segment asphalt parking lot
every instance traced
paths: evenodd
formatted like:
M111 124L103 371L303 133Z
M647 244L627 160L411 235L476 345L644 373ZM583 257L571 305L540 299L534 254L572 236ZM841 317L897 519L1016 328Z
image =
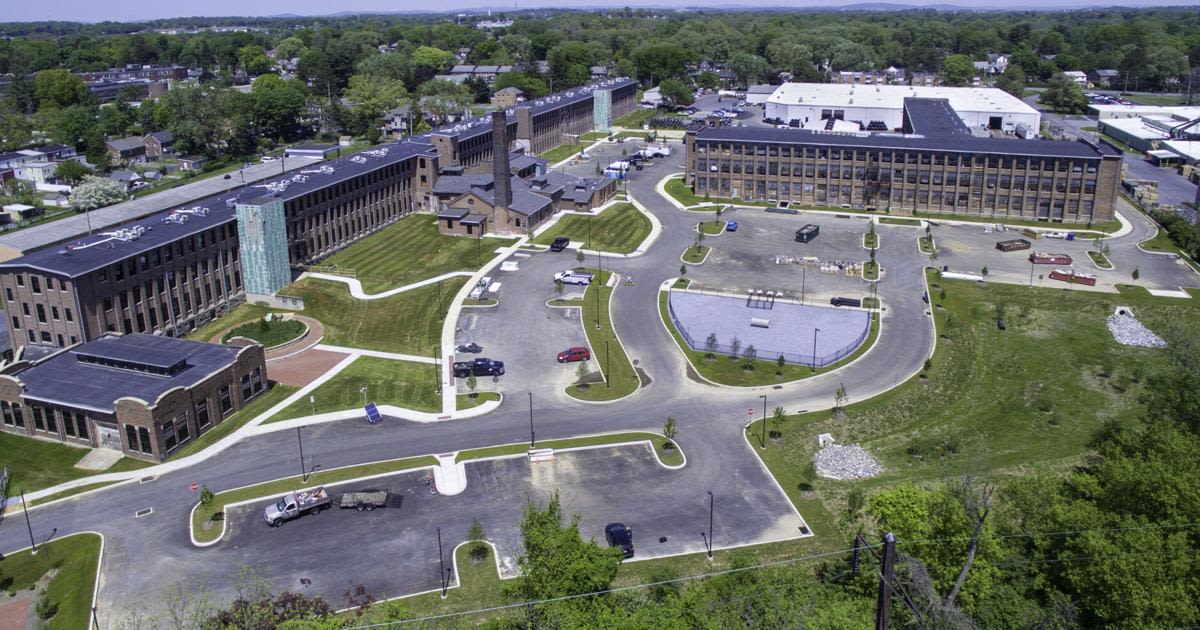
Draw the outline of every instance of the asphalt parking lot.
M855 214L845 219L823 213L807 213L796 215L769 213L761 210L742 208L723 213L721 219L738 222L738 231L705 237L704 245L713 248L703 265L689 266L687 276L693 280L693 288L743 293L748 289L783 290L786 298L825 301L834 296L863 297L868 291L867 283L860 278L849 277L842 273L822 273L820 268L788 262L776 262L778 257L816 257L823 262L862 263L869 259L869 252L862 245L862 235L868 230L867 221ZM820 226L820 234L808 244L794 241L795 230L808 223ZM696 213L696 222L713 218L711 213ZM887 237L881 237L881 247L889 246Z
M603 543L603 527L618 520L633 528L637 559L704 550L710 504L706 493L696 496L686 468L678 471L663 468L646 445L629 446L558 453L554 461L531 463L523 456L467 464L467 490L456 496L432 495L421 481L425 471L403 473L367 481L328 487L334 501L341 492L366 488L386 488L393 496L389 507L368 512L331 508L317 515L306 515L272 529L260 515L269 500L230 509L226 539L214 548L199 552L208 567L245 562L271 579L276 590L289 589L322 596L335 605L344 605L346 590L361 583L376 598L439 588L438 527L449 567L453 547L465 541L467 525L476 517L497 549L503 574L514 575L520 550L519 522L527 500L543 503L556 491L560 492L564 517L578 516L581 535ZM713 535L718 548L800 536L802 521L760 467L740 469L735 489L717 490L713 503Z

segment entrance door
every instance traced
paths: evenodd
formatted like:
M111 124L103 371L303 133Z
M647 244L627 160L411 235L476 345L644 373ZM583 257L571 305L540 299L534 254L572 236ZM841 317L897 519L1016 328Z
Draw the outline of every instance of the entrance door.
M996 130L1000 130L1003 126L1002 117L998 116L990 116L989 119L989 129Z
M111 449L119 451L122 449L119 431L115 427L111 427L96 422L95 426L98 437L98 447Z

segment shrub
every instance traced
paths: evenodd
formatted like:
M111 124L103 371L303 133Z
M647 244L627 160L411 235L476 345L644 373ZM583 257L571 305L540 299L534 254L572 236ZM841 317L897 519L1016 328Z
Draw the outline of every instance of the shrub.
M54 617L58 611L58 603L45 595L39 599L35 607L35 612L40 620L47 621Z

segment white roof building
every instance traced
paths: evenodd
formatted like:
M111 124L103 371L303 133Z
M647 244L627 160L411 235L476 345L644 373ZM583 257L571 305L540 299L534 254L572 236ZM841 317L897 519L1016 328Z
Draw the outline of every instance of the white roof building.
M860 122L864 128L875 122L873 128L884 127L889 130L902 129L905 98L944 99L971 130L992 129L1014 132L1017 126L1023 124L1032 129L1040 129L1041 117L1039 112L1019 99L999 89L924 86L785 83L777 88L766 101L764 117L781 119L785 123L796 120L801 128L824 128L824 119L831 118Z
M1093 104L1089 106L1090 112L1096 115L1098 119L1133 118L1149 115L1159 115L1175 117L1181 121L1192 120L1200 117L1200 106L1163 106L1141 105L1121 105Z

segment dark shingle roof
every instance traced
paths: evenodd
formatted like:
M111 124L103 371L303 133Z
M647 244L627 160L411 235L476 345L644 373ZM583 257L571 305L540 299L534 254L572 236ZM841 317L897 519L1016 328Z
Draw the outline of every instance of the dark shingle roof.
M112 414L116 400L129 396L153 404L161 395L174 388L193 386L235 361L242 348L143 334L132 334L123 336L109 335L62 351L14 374L24 385L24 398ZM139 364L158 370L184 363L181 369L170 374L116 367L89 361L89 357L131 366Z

